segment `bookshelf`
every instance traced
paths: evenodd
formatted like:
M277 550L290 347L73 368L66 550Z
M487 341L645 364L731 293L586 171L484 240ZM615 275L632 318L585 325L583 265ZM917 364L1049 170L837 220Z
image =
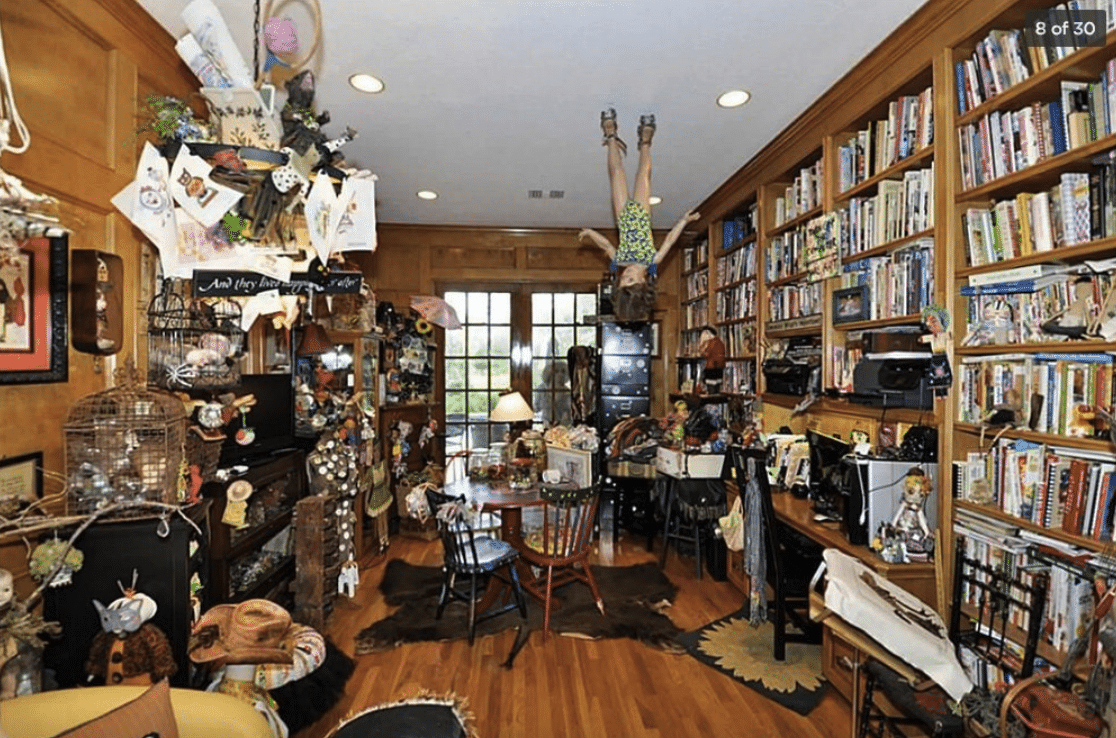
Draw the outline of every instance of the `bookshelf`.
M850 428L891 429L901 441L905 425L934 424L939 432L938 529L942 532L943 588L948 593L954 538L981 524L1028 557L1062 549L1064 561L1089 562L1116 552L1116 459L1102 413L1077 412L1078 406L1113 408L1116 368L1116 35L1111 24L1101 45L1069 50L1027 48L1027 14L1054 6L1040 0L990 0L984 3L931 0L698 206L712 240L711 269L702 307L722 328L733 325L733 283L719 281L725 223L756 203L757 369L773 343L796 338L820 341L823 388L837 389L800 412L801 397L766 392L759 377L765 429L811 427L845 435ZM955 378L948 395L930 410L886 409L853 404L840 398L860 338L868 331L898 328L920 333L920 308L927 303L943 304L951 313L949 360ZM1034 506L1050 467L1084 459L1084 491L1071 525L1055 524ZM868 308L852 317L838 315L835 292L867 286ZM835 274L818 268L818 233L836 237L839 257ZM1039 651L1056 664L1061 648L1049 642ZM1077 315L1094 336L1072 337Z
M761 287L759 278L758 239L758 203L752 199L720 222L721 250L713 256L716 279L712 305L715 325L726 347L726 363L722 391L727 394L755 396L758 368L756 363L757 349L756 341Z
M710 234L705 234L698 237L683 249L683 292L679 357L697 357L701 328L709 323L710 293L710 267L709 263L710 243Z

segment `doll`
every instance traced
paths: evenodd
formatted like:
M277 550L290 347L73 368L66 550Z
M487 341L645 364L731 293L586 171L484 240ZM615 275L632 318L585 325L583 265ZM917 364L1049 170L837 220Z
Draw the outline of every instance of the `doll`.
M627 147L617 136L616 112L611 108L601 113L601 126L607 151L607 161L613 208L619 234L619 245L615 246L596 230L587 228L579 231L579 242L591 241L609 256L613 273L613 308L616 319L623 322L645 321L650 318L655 296L654 283L658 267L680 235L687 224L699 219L701 215L691 210L685 213L666 235L658 249L654 247L650 211L651 141L656 128L654 115L641 116L637 132L639 160L634 182L634 191L630 194L621 158Z
M707 325L702 329L699 346L699 351L704 360L704 364L702 372L702 382L706 393L715 394L720 393L726 359L726 349L725 345L718 335L715 328Z
M931 480L922 469L914 467L904 476L901 503L892 521L895 534L902 546L905 561L926 561L933 549L933 541L924 511L924 503L932 491Z
M938 305L926 305L920 315L930 334L921 336L919 340L923 343L929 343L931 348L930 369L928 384L934 391L936 399L941 400L945 398L952 383L952 374L947 352L951 339L949 331L949 314L946 309Z

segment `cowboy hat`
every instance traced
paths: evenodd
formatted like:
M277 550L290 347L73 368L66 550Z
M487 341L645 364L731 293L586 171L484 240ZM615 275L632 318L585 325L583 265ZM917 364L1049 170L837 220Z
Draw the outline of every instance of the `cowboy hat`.
M268 600L250 599L238 604L221 604L210 609L195 623L190 640L189 658L196 663L219 661L226 664L254 664L293 663L291 652L283 648L283 641L293 625L288 610Z

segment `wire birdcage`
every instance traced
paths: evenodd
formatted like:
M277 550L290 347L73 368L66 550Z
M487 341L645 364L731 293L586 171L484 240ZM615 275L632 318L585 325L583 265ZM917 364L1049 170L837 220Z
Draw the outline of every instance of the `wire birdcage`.
M148 309L148 383L170 390L209 389L216 390L237 387L240 382L240 359L244 354L245 340L240 324L241 309L238 303L228 299L208 301L188 297L187 281L166 279L159 293L153 297Z
M64 428L66 472L68 483L67 507L70 514L88 514L117 503L138 502L158 502L176 504L181 501L183 454L186 414L183 402L171 393L145 387L130 358L115 374L116 387L82 397L70 408Z

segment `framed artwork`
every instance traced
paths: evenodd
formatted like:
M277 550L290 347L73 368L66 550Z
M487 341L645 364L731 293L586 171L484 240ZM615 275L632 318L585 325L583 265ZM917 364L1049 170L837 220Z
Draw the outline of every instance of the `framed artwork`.
M36 237L20 243L14 253L0 257L0 384L63 382L68 378L67 307L68 275L68 256L67 239L65 235L54 237Z
M575 483L580 487L586 487L591 486L593 481L592 466L592 453L584 450L547 447L547 465L549 469L556 469L561 473L563 480Z
M833 323L837 324L868 320L870 312L870 300L869 289L867 285L835 290L833 294Z
M39 451L15 457L0 459L0 510L16 510L24 505L35 501L43 495L43 453Z

